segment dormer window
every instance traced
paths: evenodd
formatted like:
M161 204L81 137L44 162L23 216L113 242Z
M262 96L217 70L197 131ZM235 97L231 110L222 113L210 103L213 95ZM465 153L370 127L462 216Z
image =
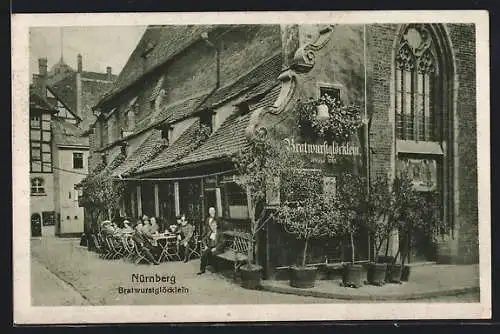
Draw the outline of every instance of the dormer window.
M213 125L214 117L214 113L210 111L211 112L206 112L201 115L200 116L200 126L205 128L208 129L210 134L212 133L214 127Z
M127 156L127 152L128 144L127 142L123 142L120 144L120 148L121 154L122 154L126 156Z
M163 140L164 144L168 146L172 141L173 139L173 127L169 125L165 126L160 129L161 133L161 137Z
M107 154L105 153L101 153L101 161L105 166L107 163Z

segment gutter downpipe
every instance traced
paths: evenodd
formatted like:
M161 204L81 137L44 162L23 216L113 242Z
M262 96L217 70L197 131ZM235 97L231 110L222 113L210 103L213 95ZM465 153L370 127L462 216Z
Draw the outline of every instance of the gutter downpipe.
M367 46L366 35L366 23L363 26L363 47L364 69L364 107L365 129L366 163L366 167L367 199L369 198L370 192L370 181L371 175L370 160L370 146L369 129L371 121L368 114L367 105L367 55L366 51ZM370 260L372 255L371 249L372 243L371 237L372 236L368 235L368 260ZM375 256L377 254L372 254Z

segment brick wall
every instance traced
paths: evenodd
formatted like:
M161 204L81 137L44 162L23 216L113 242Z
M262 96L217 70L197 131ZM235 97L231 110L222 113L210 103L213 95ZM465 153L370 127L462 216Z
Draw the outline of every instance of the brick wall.
M473 25L454 24L445 26L448 32L455 61L456 76L450 79L450 89L456 84L457 89L454 93L454 105L449 109L455 116L456 129L455 156L455 188L452 192L452 196L456 196L453 221L455 228L454 235L446 237L439 243L438 255L444 255L445 262L464 263L478 262L477 231L477 174L475 86L475 44L474 29ZM392 24L367 25L368 63L367 93L368 99L368 109L373 115L370 135L373 152L371 158L372 174L385 173L392 171L394 152L393 87L393 48L400 26Z
M100 124L98 123L97 122L93 129L94 130L89 133L89 148L88 165L88 169L89 173L93 171L101 161L101 159L100 154L95 152L95 149L99 147L99 138Z
M138 96L139 112L136 117L136 124L151 117L153 110L150 99L152 92L161 76L165 75L163 86L166 93L162 105L170 104L199 94L204 91L209 91L216 87L216 63L215 50L202 41L198 41L183 52L169 64L158 70L153 74L142 79L141 84L126 92L104 107L103 111L107 112L118 106L120 114L124 114L132 97ZM265 59L278 51L281 45L280 32L280 27L276 25L250 26L246 25L222 35L220 58L220 73L221 87L230 83L256 66ZM114 132L113 141L118 139L117 130L124 125L125 115L121 115L119 119L113 117L109 121L109 130Z
M221 37L220 48L220 80L221 87L228 84L254 67L279 50L281 43L280 26L261 25L263 26L243 26L238 29L228 32ZM215 87L216 79L216 62L215 51L201 40L187 50L166 69L166 75L165 85L167 94L165 99L169 102L185 99L190 96L197 95L202 91L210 90Z
M471 263L478 262L478 225L477 168L476 113L476 82L475 77L476 73L475 40L475 25L451 24L448 27L456 63L456 72L458 83L455 118L458 124L457 139L456 143L457 148L459 168L457 168L458 174L458 197L459 201L458 214L455 224L458 235L458 247L457 262Z
M391 161L394 156L394 123L392 115L393 109L391 102L391 83L393 56L393 47L396 36L398 30L398 26L393 24L377 24L375 25L367 25L366 29L367 33L367 56L368 60L367 69L367 101L368 112L372 115L372 122L370 130L370 145L372 149L371 162L371 169L372 177L378 174L385 174L391 171Z

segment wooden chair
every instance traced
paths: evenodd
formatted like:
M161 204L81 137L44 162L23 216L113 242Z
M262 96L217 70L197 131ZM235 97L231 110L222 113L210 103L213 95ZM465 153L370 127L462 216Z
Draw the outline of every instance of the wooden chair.
M162 248L162 251L160 255L159 259L160 263L164 258L168 261L178 261L181 259L179 253L179 247L177 239L178 238L174 235L165 239L165 244Z
M188 243L186 251L186 256L188 261L193 258L200 258L201 256L201 238L198 232L195 232L192 237L190 241Z
M99 240L99 238L94 234L92 234L92 239L94 243L95 247L96 248L100 258L105 258L106 254L106 251L104 247Z
M126 235L122 238L122 242L125 254L125 259L130 260L134 260L135 256L134 248L134 244L131 235Z
M144 260L145 261L149 264L151 264L151 263L147 257L142 253L141 245L139 245L132 237L131 239L131 245L132 243L134 248L135 254L135 264L139 264L140 262Z

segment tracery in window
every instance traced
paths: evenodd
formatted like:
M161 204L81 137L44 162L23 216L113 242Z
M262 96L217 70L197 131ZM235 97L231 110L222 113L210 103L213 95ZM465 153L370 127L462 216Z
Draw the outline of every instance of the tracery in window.
M395 77L396 97L395 103L396 117L396 135L398 139L421 141L437 141L436 131L435 110L433 103L438 80L436 54L430 33L424 25L410 25L402 36L396 56L396 73Z

